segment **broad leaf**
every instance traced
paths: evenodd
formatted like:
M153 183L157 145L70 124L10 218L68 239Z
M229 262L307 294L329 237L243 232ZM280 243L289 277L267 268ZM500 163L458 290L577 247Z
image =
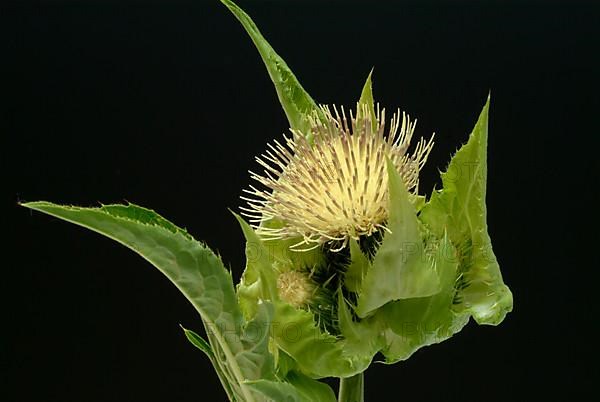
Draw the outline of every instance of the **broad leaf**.
M345 350L345 341L327 333L323 333L315 323L312 313L296 308L280 301L276 306L276 315L277 325L272 326L275 342L281 349L294 358L299 369L304 373L314 378L331 377L348 377L363 371L367 368L371 360L371 356L354 355Z
M442 174L443 189L434 193L429 201L423 208L420 218L437 236L441 236L445 230L458 251L460 260L458 268L461 282L455 305L455 311L470 313L479 324L497 325L503 320L506 314L512 310L512 295L508 287L504 285L498 263L491 246L491 240L488 234L486 203L488 113L489 107L489 97L471 134L468 142L454 155L445 173Z
M336 402L336 397L331 387L326 384L306 376L296 371L293 371L287 374L285 381L294 386L298 393L305 401L316 402Z
M458 261L455 249L445 236L442 241L436 246L437 250L429 250L434 255L430 256L439 275L440 285L440 291L433 296L401 300L389 303L377 311L377 318L381 319L387 326L384 337L386 346L382 351L388 363L393 363L399 360L405 360L421 347L441 342L461 330L468 321L468 315L454 313L451 308L456 291L455 287Z
M310 126L308 117L317 114L321 116L322 112L314 101L301 85L293 73L282 58L278 55L262 35L256 25L248 15L232 1L228 0L221 0L222 3L230 10L243 26L255 45L265 65L277 92L279 100L286 114L291 128L310 136Z
M326 384L310 378L298 372L290 372L284 381L266 380L260 380L247 382L247 385L255 392L270 401L309 402L336 402L336 397L332 389Z
M312 402L314 401L309 401L303 398L295 387L291 384L284 382L269 380L256 380L244 383L257 394L263 396L267 401L288 402Z
M399 174L392 162L388 161L387 167L389 187L389 215L387 228L392 232L385 234L383 241L363 282L356 311L360 317L365 317L373 311L391 301L410 298L431 296L439 291L439 281L430 261L424 258L424 250L415 209L409 200L409 195Z
M133 205L108 205L97 208L84 208L58 205L46 202L35 202L22 205L82 226L111 238L136 252L161 271L181 291L200 314L206 326L213 353L224 372L237 384L232 384L235 394L247 401L257 401L243 381L261 378L273 370L264 336L257 336L251 339L236 300L230 273L225 269L220 259L207 247L193 239L189 234L150 210ZM272 309L265 306L257 319L262 320L264 326L269 326Z

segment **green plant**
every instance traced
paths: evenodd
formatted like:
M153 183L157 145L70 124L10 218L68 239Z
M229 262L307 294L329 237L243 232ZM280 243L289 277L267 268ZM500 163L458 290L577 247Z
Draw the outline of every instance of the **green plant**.
M512 292L504 285L487 230L485 198L486 194L488 99L466 144L453 157L442 177L443 188L432 193L428 200L418 194L418 176L433 143L421 139L412 152L408 151L415 124L405 115L394 114L386 133L384 112L374 104L370 73L360 95L355 113L316 104L283 61L268 44L250 18L230 0L221 0L245 27L263 59L290 124L291 136L277 142L258 160L265 172L251 175L264 189L252 186L246 191L248 206L242 208L250 223L234 213L246 238L247 266L237 287L218 256L186 232L150 210L134 205L106 205L96 208L64 206L46 202L29 202L24 206L82 226L106 236L137 252L171 280L199 312L207 339L184 327L184 335L210 359L230 401L336 401L332 388L318 380L325 377L340 377L339 402L364 401L364 373L376 353L382 353L388 364L408 359L418 348L443 341L462 329L472 316L478 324L498 325L512 308Z

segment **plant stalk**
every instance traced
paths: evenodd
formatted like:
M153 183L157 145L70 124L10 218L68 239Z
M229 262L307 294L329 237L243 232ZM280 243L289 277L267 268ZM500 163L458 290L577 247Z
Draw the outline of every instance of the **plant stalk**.
M364 402L364 373L360 373L351 377L345 378L340 378L340 381L338 397L338 402Z

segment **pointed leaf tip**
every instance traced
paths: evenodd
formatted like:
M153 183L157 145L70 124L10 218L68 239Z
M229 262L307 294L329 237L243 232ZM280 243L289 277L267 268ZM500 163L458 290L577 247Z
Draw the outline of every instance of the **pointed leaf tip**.
M369 73L367 77L366 81L361 92L357 107L357 125L360 126L360 122L366 119L370 119L371 123L371 129L374 133L377 127L377 118L375 110L373 93L372 90L372 75L374 70L374 66Z
M442 175L443 189L433 194L430 200L422 210L420 218L438 237L447 229L449 238L458 251L460 257L459 272L464 283L459 290L453 309L459 313L471 314L478 323L495 325L503 320L507 312L512 310L512 294L503 281L498 262L494 254L490 237L488 233L486 200L487 172L488 120L490 99L489 95L469 137L468 142L459 149Z
M247 32L257 49L267 69L269 75L275 87L280 102L288 119L291 128L301 132L305 135L310 138L310 124L309 117L316 115L322 119L322 112L315 102L302 86L294 74L283 59L275 51L264 37L249 15L232 1L228 0L220 0L232 13L238 20Z
M394 164L388 158L387 162L389 194L389 213L388 226L389 232L384 235L383 241L374 258L372 266L367 273L363 281L356 311L359 317L363 318L382 306L391 301L410 298L431 296L439 291L439 281L435 270L430 261L426 261L422 258L425 254L422 241L415 209L409 200L409 196L401 177Z

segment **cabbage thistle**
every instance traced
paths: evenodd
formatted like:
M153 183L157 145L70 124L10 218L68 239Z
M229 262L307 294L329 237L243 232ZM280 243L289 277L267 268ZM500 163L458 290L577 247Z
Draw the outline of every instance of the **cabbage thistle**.
M252 178L267 187L270 191L262 191L252 187L245 191L256 198L246 198L250 208L243 208L257 232L263 239L301 238L290 248L298 250L310 250L324 245L333 251L340 251L348 245L349 238L359 241L361 237L368 237L383 229L388 218L388 190L387 159L391 162L401 177L405 187L416 195L418 188L418 172L425 162L433 144L432 140L419 142L412 156L407 152L415 126L404 114L400 123L399 112L391 118L389 133L385 136L385 111L372 115L365 105L359 105L359 112L355 118L351 111L348 119L344 110L332 112L327 106L319 108L324 121L315 118L310 120L310 130L306 132L293 130L294 138L285 138L285 146L276 140L257 162L265 168L263 175L252 173ZM272 220L280 220L284 226L275 228L261 225Z
M199 312L206 337L184 328L185 336L209 358L230 401L332 401L356 402L364 400L363 374L378 352L391 364L408 358L419 348L443 341L462 329L472 316L478 324L498 325L512 308L512 293L504 284L487 230L485 198L486 194L488 99L466 144L453 157L442 177L443 187L426 198L419 194L419 175L434 142L423 139L410 146L416 124L400 111L388 118L373 100L370 73L354 110L317 105L266 41L248 15L229 0L221 0L245 27L263 59L289 121L290 134L265 146L265 152L257 158L260 173L249 172L253 182L244 192L241 212L249 221L234 213L246 240L246 268L237 287L218 256L186 232L150 210L134 205L105 205L98 208L63 206L45 202L30 202L23 205L101 233L134 250L166 275ZM338 396L319 378L338 377L340 381Z

